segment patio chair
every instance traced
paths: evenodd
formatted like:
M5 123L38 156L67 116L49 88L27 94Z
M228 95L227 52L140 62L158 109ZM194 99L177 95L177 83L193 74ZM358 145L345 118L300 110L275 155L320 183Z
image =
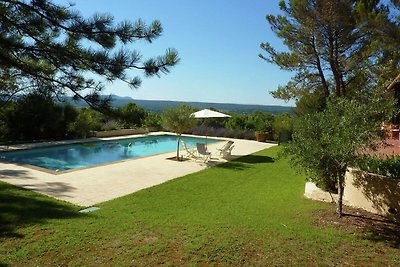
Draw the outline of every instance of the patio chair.
M186 145L185 141L181 140L182 147L183 149L186 153L185 157L188 158L196 158L194 159L198 158L196 154L196 150L194 148L190 148Z
M210 160L211 156L211 152L207 151L207 149L204 143L196 143L197 151L199 155L199 159L200 157L205 161L203 162L208 162L206 161Z
M231 153L234 146L233 143L235 142L231 141L228 141L223 147L216 149L218 150L221 157L224 158L232 155L231 154Z

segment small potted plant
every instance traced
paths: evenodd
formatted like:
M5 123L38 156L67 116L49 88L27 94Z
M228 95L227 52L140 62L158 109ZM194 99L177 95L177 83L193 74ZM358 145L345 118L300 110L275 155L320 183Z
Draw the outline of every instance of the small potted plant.
M255 132L256 140L259 142L265 142L267 139L267 133L263 131L257 131Z
M266 142L266 141L271 135L272 131L272 127L268 123L265 123L257 125L255 133L256 140L260 142Z

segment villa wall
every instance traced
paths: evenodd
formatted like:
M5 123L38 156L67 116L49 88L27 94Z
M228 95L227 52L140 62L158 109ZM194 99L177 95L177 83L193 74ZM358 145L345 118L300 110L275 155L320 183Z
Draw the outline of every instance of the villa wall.
M138 128L140 129L122 129L106 131L92 131L91 134L92 137L109 137L126 135L141 134L147 133L149 132L145 129Z
M400 221L400 180L393 179L385 176L377 175L354 169L349 169L346 174L343 201L345 205L357 208L361 208L370 212L386 216L396 221ZM307 181L305 188L305 196L312 199L329 202L336 201L337 199L337 194L331 194L320 189L313 183Z

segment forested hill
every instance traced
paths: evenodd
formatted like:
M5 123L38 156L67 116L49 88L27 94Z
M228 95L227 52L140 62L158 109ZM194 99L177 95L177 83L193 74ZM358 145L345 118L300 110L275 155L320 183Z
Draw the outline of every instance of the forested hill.
M119 107L124 105L130 102L134 102L134 103L148 111L159 112L163 111L167 107L174 107L178 105L183 104L189 105L199 109L209 108L213 108L218 110L222 112L233 112L241 114L247 114L256 111L271 112L269 113L277 114L286 112L291 113L293 108L292 107L271 105L247 105L241 104L219 103L195 102L168 101L156 100L141 100L133 99L130 97L123 97L112 95L113 99L112 106ZM82 100L78 102L73 102L78 106L86 106Z

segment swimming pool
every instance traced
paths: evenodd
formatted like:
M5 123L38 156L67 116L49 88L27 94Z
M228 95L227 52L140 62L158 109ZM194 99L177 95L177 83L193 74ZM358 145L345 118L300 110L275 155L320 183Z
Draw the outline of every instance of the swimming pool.
M27 164L55 171L63 171L89 167L101 164L145 156L153 155L176 150L177 142L177 137L170 135L159 135L155 136L150 136L115 140L57 146L37 149L23 150L0 153L0 159L15 162ZM180 139L184 140L189 147L195 147L196 143L205 143L205 138L189 137L184 136ZM221 141L222 140L208 139L209 144Z

